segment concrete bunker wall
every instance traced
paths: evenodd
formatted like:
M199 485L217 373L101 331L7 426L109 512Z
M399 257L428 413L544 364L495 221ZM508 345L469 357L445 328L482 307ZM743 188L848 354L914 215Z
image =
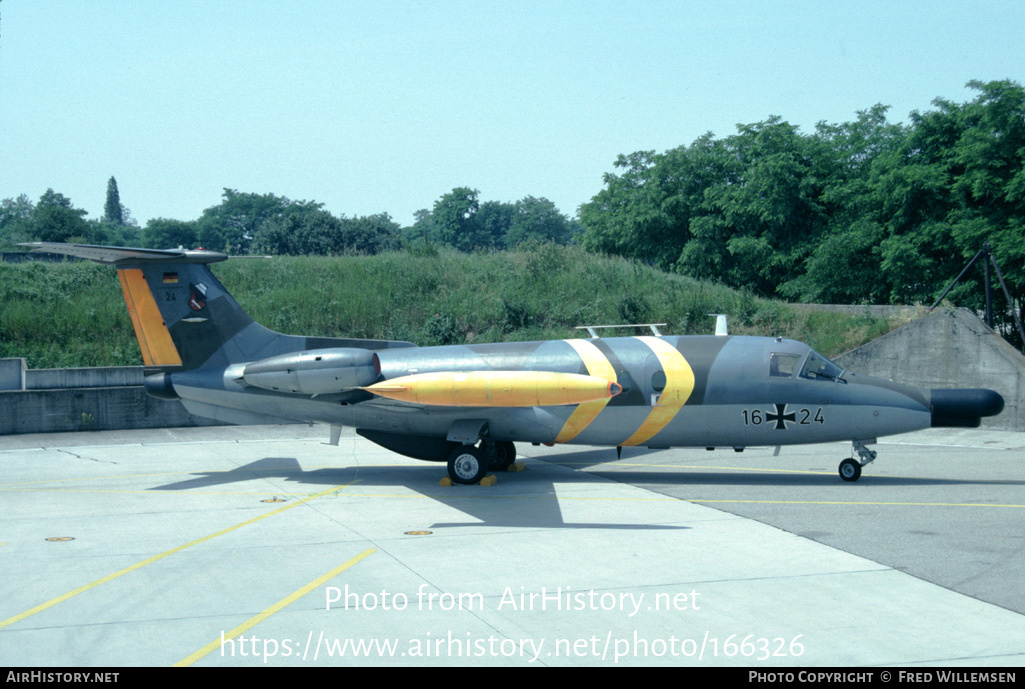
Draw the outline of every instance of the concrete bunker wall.
M1025 357L1011 346L967 308L949 308L935 311L860 347L834 358L835 362L845 369L922 388L988 388L999 392L1005 399L1005 410L999 415L983 420L983 427L1020 431L1025 430L1025 403L1022 398L1025 393Z

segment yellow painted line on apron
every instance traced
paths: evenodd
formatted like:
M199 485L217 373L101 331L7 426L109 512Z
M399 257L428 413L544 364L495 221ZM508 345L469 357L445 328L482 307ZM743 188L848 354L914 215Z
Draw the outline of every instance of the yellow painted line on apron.
M213 483L223 477L233 483L249 480L259 480L260 476L246 477L241 475L231 476L232 472L239 471L240 467L227 470L213 470L146 473L47 479L20 482L0 483L0 491L20 490L22 486L46 486L52 484L83 482L112 482L116 480L127 480L167 476L190 476L196 481L208 480ZM293 476L325 469L335 470L339 472L352 469L404 467L424 467L423 461L406 463L362 464L341 465L337 464L306 465L302 467L264 468L245 468L246 473L259 474L271 474L271 478ZM146 493L152 494L154 489L146 489ZM301 495L313 495L310 493L301 493Z
M554 441L558 443L566 443L574 438L592 423L608 403L610 398L606 398L579 404L567 420ZM613 367L605 355L590 341L581 339L563 340L574 348L583 361L588 371L589 375L618 383L617 377Z
M1025 509L1025 504L963 503L865 501L821 501L732 499L728 498L716 499L661 497L599 497L510 495L498 496L466 496L466 500L510 500L566 502L684 502L698 504L726 504L730 503L753 504L824 505L845 506L907 506L930 507L987 507ZM349 497L375 499L440 499L447 496L422 494L413 495L354 493Z
M177 547L171 549L124 568L48 601L0 622L0 629L15 623L50 608L79 594L99 586L178 552L272 516L276 515L342 488L350 484L345 484L331 488L289 505L285 506Z
M679 502L681 498L669 497L594 497L531 495L503 495L477 496L469 495L460 497L460 500L507 500L540 501L584 501L595 502L612 501L621 502L625 501L640 502ZM396 494L354 493L346 497L374 499L424 499L441 500L450 496L450 494Z
M635 433L623 442L622 446L636 446L646 442L662 430L676 415L693 392L695 381L693 372L689 364L680 352L662 338L650 336L640 336L635 338L648 346L659 360L667 378L666 386L648 416Z
M639 467L665 469L703 469L719 471L733 471L765 473L806 474L817 475L836 476L836 470L828 471L785 469L762 467L739 467L715 465L695 465L687 464L631 462L620 460L612 460L601 462L577 462L561 461L555 458L551 458L542 461L568 466L582 466L585 470L600 467L608 467L612 469L626 467Z
M688 502L695 503L729 503L762 504L816 505L865 506L907 506L930 507L988 507L1011 508L1025 508L1025 504L964 503L922 502L896 502L874 501L812 501L768 500L718 499L684 499Z
M186 667L196 662L221 646L224 641L232 640L331 579L376 552L377 548L371 548L361 553L289 595L237 627L193 653L184 659L174 664L173 667Z
M153 496L153 489L128 490L77 488L21 488L17 489L0 489L0 492L41 493L96 494L144 495ZM290 498L299 497L311 497L311 493L290 493L279 491L267 491L269 490L244 492L236 491L198 491L190 489L186 492L167 493L168 497L177 497L236 496L269 496L273 495Z

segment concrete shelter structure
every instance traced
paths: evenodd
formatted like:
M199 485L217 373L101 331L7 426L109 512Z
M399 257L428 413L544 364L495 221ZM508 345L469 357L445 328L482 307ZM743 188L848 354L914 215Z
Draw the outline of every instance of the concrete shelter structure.
M862 346L834 358L835 363L850 371L896 381L924 389L968 386L995 390L1005 398L1005 408L1001 414L984 419L982 423L985 427L1019 431L1025 430L1025 400L1025 357L985 324L968 308L945 308L933 312Z

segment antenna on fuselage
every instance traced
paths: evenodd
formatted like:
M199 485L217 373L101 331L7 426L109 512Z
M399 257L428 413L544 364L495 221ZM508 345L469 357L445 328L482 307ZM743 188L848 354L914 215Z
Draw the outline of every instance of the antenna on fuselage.
M728 336L727 319L727 314L718 314L710 313L707 315L716 317L715 336Z
M586 326L580 326L573 328L577 330L587 330L592 339L599 339L598 329L617 328L636 328L647 327L651 330L653 335L657 337L662 337L662 334L658 327L667 325L667 323L645 323L641 324L600 325Z

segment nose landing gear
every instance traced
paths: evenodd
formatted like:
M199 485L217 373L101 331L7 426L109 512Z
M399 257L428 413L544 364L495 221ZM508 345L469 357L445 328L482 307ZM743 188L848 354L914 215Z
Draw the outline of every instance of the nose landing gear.
M874 443L875 439L871 440L860 441L856 440L852 441L852 449L858 453L860 461L852 457L843 460L839 466L839 474L842 480L848 482L853 482L858 480L861 475L862 467L870 463L875 460L878 453L869 449L864 445L867 443Z

